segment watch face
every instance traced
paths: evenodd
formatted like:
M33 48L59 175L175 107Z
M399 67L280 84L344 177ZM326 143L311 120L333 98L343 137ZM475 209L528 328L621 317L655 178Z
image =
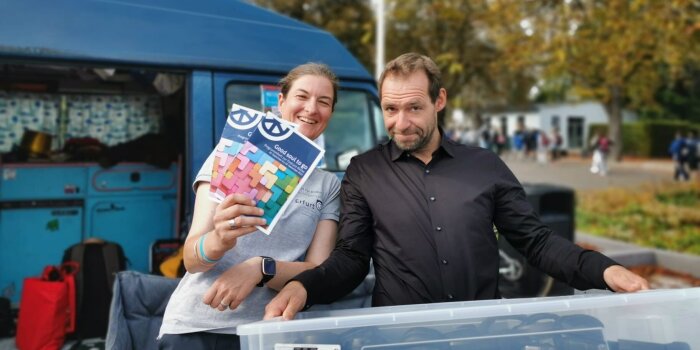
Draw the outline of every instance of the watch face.
M276 264L274 259L265 257L262 261L262 271L264 275L275 275L276 273Z

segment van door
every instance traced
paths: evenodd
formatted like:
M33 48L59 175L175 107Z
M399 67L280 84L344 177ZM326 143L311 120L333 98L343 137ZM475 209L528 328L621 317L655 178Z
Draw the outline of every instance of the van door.
M340 173L345 170L352 156L368 150L375 145L384 136L376 90L372 84L363 82L341 81L337 104L330 122L322 137L316 140L326 151L323 166L327 170ZM260 110L275 104L270 99L274 94L269 90L275 87L282 76L214 73L214 125L215 143L224 127L228 111L233 103Z

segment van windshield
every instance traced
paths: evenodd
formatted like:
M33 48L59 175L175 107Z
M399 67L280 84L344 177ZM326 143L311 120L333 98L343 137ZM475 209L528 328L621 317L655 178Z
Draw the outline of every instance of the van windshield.
M322 167L330 171L344 171L349 163L350 158L373 147L383 135L383 129L377 126L382 126L380 110L371 95L364 91L359 90L341 89L338 92L338 102L330 122L323 135L317 141L325 150L325 157ZM234 103L252 108L263 110L276 107L276 99L274 104L265 97L264 91L268 86L256 84L247 84L233 83L226 86L226 96L227 110Z

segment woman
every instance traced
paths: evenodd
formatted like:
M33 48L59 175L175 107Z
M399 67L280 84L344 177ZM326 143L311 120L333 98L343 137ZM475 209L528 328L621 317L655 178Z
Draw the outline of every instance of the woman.
M244 195L230 195L219 204L208 199L213 157L212 153L199 172L193 185L196 195L193 222L184 246L184 261L187 272L171 297L166 309L158 343L160 349L238 349L240 345L235 333L237 325L261 320L267 303L286 282L301 271L314 267L326 259L335 245L339 206L339 181L335 175L319 169L314 170L269 236L257 231L254 225L265 225L261 209ZM297 130L310 139L316 139L326 128L337 100L337 78L327 65L308 63L294 68L280 81L279 108L282 118L298 125ZM270 265L276 265L276 273L271 276ZM302 203L316 203L312 207Z

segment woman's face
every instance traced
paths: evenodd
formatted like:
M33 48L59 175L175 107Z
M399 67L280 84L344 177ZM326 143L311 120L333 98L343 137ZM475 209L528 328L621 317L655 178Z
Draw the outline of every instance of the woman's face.
M303 75L294 81L285 98L280 92L278 105L283 119L290 121L298 125L298 131L310 139L314 140L324 131L331 117L333 106L333 86L330 80L322 76L312 75Z

